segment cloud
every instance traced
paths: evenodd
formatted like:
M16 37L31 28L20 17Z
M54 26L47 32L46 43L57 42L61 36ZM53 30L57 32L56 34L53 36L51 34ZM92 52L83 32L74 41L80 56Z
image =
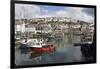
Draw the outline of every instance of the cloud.
M94 17L94 9L92 8L86 8L82 10L83 12L90 16Z
M94 22L94 9L93 8L89 8L77 7L65 7L61 8L63 7L60 7L56 6L58 7L54 6L56 7L51 6L39 5L35 5L21 4L16 4L15 7L15 18L17 19L24 18L28 18L43 17L68 17L74 19L80 20L88 22Z
M58 16L63 16L70 17L70 18L84 21L89 22L93 22L94 20L94 15L93 17L94 13L92 11L95 9L90 10L89 8L89 10L86 8L72 7L65 7L65 9L60 11L58 11L55 13L57 17ZM83 12L83 10L84 10L84 11ZM92 13L91 14L91 12L92 12Z
M34 17L38 16L38 13L40 13L40 8L36 5L32 5L20 4L15 4L15 19L28 18L32 18L34 15Z

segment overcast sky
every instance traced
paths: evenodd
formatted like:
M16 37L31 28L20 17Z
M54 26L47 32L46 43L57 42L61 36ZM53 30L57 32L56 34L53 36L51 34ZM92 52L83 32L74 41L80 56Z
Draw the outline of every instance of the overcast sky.
M34 5L30 4L32 5L26 4L15 4L15 19L30 18L34 18L38 17L36 18L41 17L71 17L71 18L85 21L90 22L94 22L94 8L89 8L75 7L70 7L64 6L66 7L62 6L54 6L40 5Z

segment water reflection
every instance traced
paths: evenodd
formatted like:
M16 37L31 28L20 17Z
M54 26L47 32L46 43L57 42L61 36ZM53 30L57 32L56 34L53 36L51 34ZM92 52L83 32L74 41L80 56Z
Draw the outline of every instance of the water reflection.
M42 64L57 63L63 63L76 62L80 62L85 61L82 56L82 54L80 50L80 47L74 47L73 45L74 41L76 44L76 42L80 42L80 36L65 35L62 40L55 40L53 41L56 46L56 51L47 53L36 53L29 50L31 49L17 49L15 53L15 57L17 57L15 59L16 65L31 65Z

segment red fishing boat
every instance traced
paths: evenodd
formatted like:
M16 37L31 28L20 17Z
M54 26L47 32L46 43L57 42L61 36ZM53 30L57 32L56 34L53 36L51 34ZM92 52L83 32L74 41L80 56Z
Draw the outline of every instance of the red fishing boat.
M40 53L52 52L55 51L55 46L54 45L50 43L46 43L43 39L31 39L27 41L27 44L28 46L31 50L32 51Z

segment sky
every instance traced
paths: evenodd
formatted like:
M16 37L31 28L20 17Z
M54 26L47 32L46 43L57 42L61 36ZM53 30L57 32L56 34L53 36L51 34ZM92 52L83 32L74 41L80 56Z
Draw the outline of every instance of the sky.
M15 19L20 19L27 18L28 19L32 18L47 17L66 17L70 18L84 21L89 22L94 22L94 8L90 8L76 7L62 6L54 6L42 5L28 4L15 4Z

